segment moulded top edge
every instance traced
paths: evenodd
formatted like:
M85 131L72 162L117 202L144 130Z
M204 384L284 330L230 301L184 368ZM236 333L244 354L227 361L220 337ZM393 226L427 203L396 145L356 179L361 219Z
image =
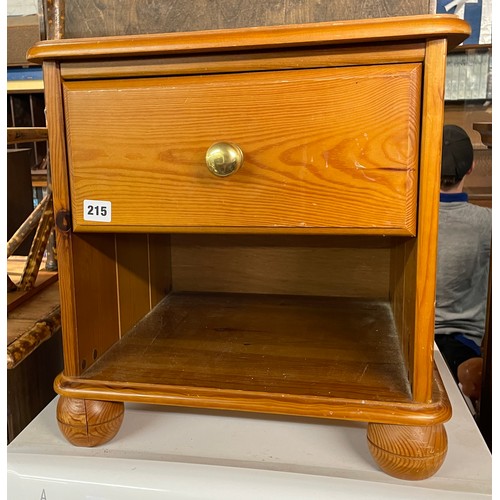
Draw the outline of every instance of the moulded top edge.
M444 14L426 15L303 24L270 26L202 31L130 35L89 38L62 39L41 41L27 51L27 60L34 63L40 63L45 60L58 60L163 55L209 52L222 52L336 44L367 43L390 41L405 41L447 38L449 49L456 47L471 34L470 24L454 15Z

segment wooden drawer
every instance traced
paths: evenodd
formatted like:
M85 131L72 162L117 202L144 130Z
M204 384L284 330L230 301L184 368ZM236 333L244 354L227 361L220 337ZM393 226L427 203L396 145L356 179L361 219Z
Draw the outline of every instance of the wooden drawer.
M334 232L386 232L400 234L415 234L421 80L421 64L400 64L211 75L77 81L64 82L64 91L73 218L74 230L126 231L227 230L249 230L261 228L330 228ZM236 173L224 178L217 177L206 168L205 157L207 149L216 141L229 141L239 145L244 155L244 163ZM107 221L85 220L84 200L108 202Z

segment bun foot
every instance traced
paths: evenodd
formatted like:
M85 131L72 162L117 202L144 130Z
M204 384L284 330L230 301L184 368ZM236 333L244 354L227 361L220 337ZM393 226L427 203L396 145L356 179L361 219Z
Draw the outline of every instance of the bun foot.
M70 443L76 446L89 447L101 445L112 439L117 433L122 423L124 414L124 404L121 402L110 402L71 398L60 396L58 401L57 410L57 419L60 431Z
M396 478L408 480L422 480L430 477L438 471L444 461L447 451L447 437L444 425L440 424L428 426L412 426L369 423L367 435L369 449L375 461L384 472Z

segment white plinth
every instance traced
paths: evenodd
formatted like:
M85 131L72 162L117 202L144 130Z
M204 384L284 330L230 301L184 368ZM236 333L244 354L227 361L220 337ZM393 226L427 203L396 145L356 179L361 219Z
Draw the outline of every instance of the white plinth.
M255 500L392 499L461 500L486 499L492 496L492 457L459 391L440 354L436 351L436 361L453 407L453 418L445 424L449 441L448 454L443 466L433 477L422 481L404 481L393 478L380 471L372 459L367 447L366 424L250 414L193 410L127 403L123 425L117 435L111 442L96 448L78 448L67 443L59 432L56 421L56 400L52 401L32 423L7 447L8 500L42 499L51 500L166 500L199 499L222 500Z

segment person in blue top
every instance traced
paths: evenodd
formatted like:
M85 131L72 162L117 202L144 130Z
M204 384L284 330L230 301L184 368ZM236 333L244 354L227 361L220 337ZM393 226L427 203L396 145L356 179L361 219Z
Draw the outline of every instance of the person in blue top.
M460 364L471 358L481 357L481 346L485 331L485 325L491 245L492 212L490 208L482 207L469 203L467 194L463 190L465 176L470 174L474 167L473 146L467 133L461 128L455 125L445 125L443 135L439 219L436 295L435 340L437 345L458 383L457 371Z

